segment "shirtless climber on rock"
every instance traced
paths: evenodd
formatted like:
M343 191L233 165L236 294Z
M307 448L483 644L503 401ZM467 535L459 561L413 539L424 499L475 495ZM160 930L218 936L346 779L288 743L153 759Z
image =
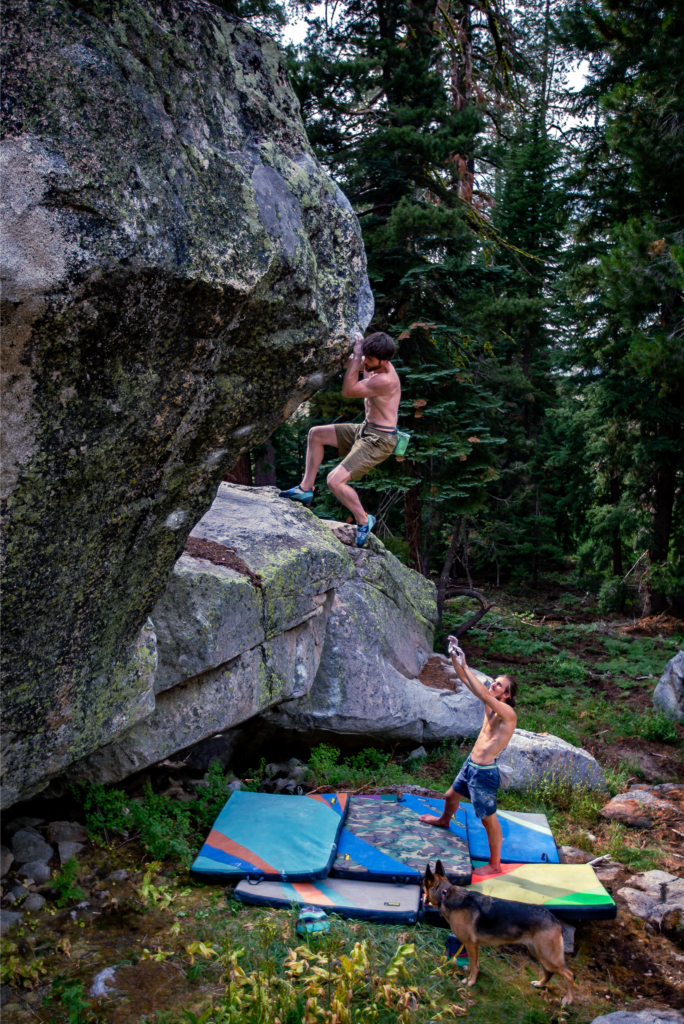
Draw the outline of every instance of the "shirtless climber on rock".
M481 819L487 834L490 852L489 863L473 871L473 878L480 878L501 873L502 830L496 814L496 796L499 785L499 770L494 760L505 749L516 727L517 718L514 707L517 684L508 676L497 677L488 690L472 673L455 638L449 636L449 650L454 668L461 682L485 704L483 724L475 745L454 782L445 795L445 806L441 816L421 815L423 822L447 829L453 815L457 810L462 796L470 799L477 817Z
M395 353L395 342L386 334L378 332L365 337L356 334L353 352L344 378L342 393L345 398L364 398L365 416L362 424L346 423L313 427L308 434L306 468L301 484L280 493L281 495L310 506L317 473L324 456L324 445L336 447L343 458L340 464L328 474L327 483L339 501L351 511L357 523L356 542L360 548L364 545L375 523L375 517L365 512L355 491L348 483L359 479L392 454L397 443L397 421L402 385L390 359ZM363 380L358 379L363 368Z

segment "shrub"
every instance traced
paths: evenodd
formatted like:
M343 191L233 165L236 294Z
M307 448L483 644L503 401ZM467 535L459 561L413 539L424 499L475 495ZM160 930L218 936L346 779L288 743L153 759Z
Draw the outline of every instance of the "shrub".
M676 726L663 712L654 712L650 710L642 712L635 712L624 709L619 709L614 713L608 716L608 721L616 734L623 737L638 736L653 742L676 743L678 738Z
M381 786L393 785L408 781L409 777L401 766L392 762L391 755L374 748L367 748L356 754L346 757L340 762L341 753L339 749L325 744L312 748L309 760L307 779L315 786L327 785L334 787L343 785L353 787L365 784Z
M107 790L100 784L81 784L74 789L84 808L87 825L93 833L101 835L106 843L110 844L113 833L137 833L142 845L155 859L176 858L186 865L191 861L193 854L190 838L193 832L189 806L172 801L166 796L155 794L149 782L145 786L143 797L131 800L124 791L115 788Z
M59 907L64 907L86 898L86 892L75 884L77 879L79 867L76 859L71 857L53 879L51 885L52 889L58 894L55 904Z
M599 590L598 599L598 611L601 613L622 613L628 593L628 585L621 577L615 576L603 582Z

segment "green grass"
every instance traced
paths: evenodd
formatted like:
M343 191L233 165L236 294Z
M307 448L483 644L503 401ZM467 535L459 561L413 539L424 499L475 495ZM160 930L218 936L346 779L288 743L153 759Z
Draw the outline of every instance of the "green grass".
M148 781L142 797L131 799L124 790L114 787L107 788L99 784L82 783L73 787L73 793L84 808L86 824L93 835L106 845L110 845L115 837L122 835L138 838L145 850L155 859L172 859L188 866L199 848L208 830L229 797L228 782L219 763L214 761L205 777L206 787L199 790L197 797L189 803L180 803L154 792Z

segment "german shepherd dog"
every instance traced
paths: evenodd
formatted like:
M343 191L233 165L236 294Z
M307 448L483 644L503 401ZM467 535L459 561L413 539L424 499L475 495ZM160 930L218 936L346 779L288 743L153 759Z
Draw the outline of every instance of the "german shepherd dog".
M442 862L438 860L433 873L428 862L424 879L424 888L429 903L441 912L457 939L465 945L471 965L467 986L475 985L479 969L479 946L496 946L512 943L524 943L540 962L543 970L542 979L531 983L536 988L544 988L555 973L567 980L567 991L562 1000L563 1007L573 1002L573 975L565 964L563 938L560 924L551 912L542 907L495 898L451 884L445 874Z

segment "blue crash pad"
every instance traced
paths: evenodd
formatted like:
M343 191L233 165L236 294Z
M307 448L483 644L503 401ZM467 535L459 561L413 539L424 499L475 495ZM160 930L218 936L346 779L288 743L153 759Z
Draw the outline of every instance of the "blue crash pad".
M558 851L546 815L508 811L498 809L497 816L502 829L503 839L501 859L502 863L542 863L559 864ZM478 860L489 861L489 847L485 829L470 803L462 803L459 808L459 815L463 812L466 820L470 858L474 861Z
M248 881L241 881L236 887L234 894L235 899L244 903L281 908L286 908L292 905L316 906L345 918L355 918L395 924L415 924L418 917L421 890L419 885L402 885L331 878L327 878L323 881L296 883L262 881L256 884Z
M300 881L326 877L336 853L339 834L345 817L348 799L347 794L335 794L296 796L236 791L218 816L191 870L195 877L206 880L237 880L243 878Z

